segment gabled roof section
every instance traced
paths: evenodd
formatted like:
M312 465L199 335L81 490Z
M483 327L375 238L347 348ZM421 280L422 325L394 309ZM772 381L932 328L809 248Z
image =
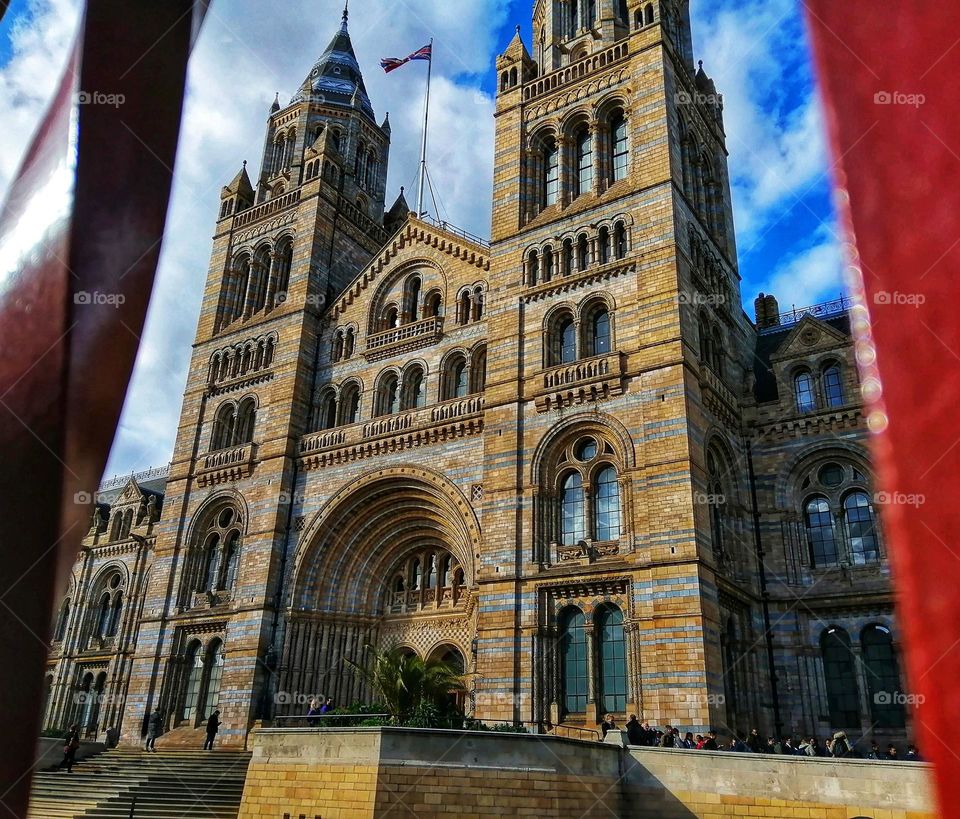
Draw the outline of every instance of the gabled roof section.
M827 349L832 349L851 340L849 332L844 333L822 320L808 314L802 317L784 337L776 349L771 352L771 361L778 361L800 356L806 356Z
M753 370L755 381L754 396L759 403L777 400L778 396L776 377L772 367L774 362L790 358L794 353L789 352L792 344L800 338L797 332L808 318L833 334L834 341L823 346L836 346L838 340L842 343L851 340L851 332L849 316L845 311L823 319L817 319L810 316L803 316L797 323L766 328L757 335L757 344L753 360ZM815 348L807 347L808 352Z
M409 214L401 227L383 247L377 256L368 263L341 294L331 304L326 317L334 321L343 314L363 291L377 283L382 274L388 272L395 258L406 249L416 245L428 246L459 259L484 271L489 271L490 263L488 246L448 227L435 225Z

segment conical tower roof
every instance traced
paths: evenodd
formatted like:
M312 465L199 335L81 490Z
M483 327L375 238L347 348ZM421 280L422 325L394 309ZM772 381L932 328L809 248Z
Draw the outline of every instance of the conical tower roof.
M292 98L291 103L301 101L308 96L321 97L326 104L348 108L357 108L375 121L374 113L348 31L348 13L345 8L340 29L330 42L326 49L315 64L296 95Z

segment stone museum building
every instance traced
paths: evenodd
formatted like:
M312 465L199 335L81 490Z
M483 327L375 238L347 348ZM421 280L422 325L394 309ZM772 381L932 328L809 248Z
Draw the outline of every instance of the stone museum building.
M104 484L52 629L44 725L53 730L76 720L90 736L116 727L125 742L139 742L146 714L158 706L172 735L188 741L215 706L222 712L224 742L240 745L253 722L306 711L309 696L329 696L344 707L370 697L346 660L362 664L369 647L397 646L460 666L468 683L464 712L484 720L595 727L606 712L693 731L848 734L902 743L911 735L887 550L878 513L851 327L866 315L846 300L787 312L761 293L749 317L742 308L721 95L693 55L688 0L536 0L531 45L517 35L498 59L491 241L411 211L402 191L386 191L392 127L371 105L346 20L292 97L269 108L258 174L243 169L223 188L174 452L168 468Z

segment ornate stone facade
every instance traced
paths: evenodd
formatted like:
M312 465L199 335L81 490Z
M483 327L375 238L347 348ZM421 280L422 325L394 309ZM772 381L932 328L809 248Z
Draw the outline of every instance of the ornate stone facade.
M478 718L594 726L604 712L631 713L692 730L776 730L823 733L834 727L901 741L906 735L886 550L877 527L848 306L843 303L781 316L772 296L758 298L755 323L742 312L720 96L693 59L686 0L537 0L534 57L517 36L499 59L492 244L409 213L402 195L388 211L384 202L390 127L375 120L345 23L294 97L270 111L261 173L254 186L243 169L224 190L177 440L161 500L132 480L119 498L103 493L104 514L136 513L115 532L97 518L78 561L52 655L48 726L78 716L94 731L118 724L126 740L138 739L145 714L158 705L170 727L194 727L217 703L228 742L240 743L253 720L303 712L310 695L332 696L341 705L369 696L345 661L362 662L367 646L393 644L462 664L470 685L467 706ZM73 703L88 681L117 703L93 718Z

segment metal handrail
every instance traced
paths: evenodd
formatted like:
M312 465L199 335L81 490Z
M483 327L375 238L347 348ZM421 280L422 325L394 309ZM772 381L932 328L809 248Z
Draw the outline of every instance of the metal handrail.
M433 226L451 233L486 249L490 249L490 241L471 233L444 220L440 220L426 213L419 216L419 220Z
M353 714L331 714L308 715L302 714L277 716L272 719L274 723L286 723L286 727L301 727L297 724L302 723L302 727L356 727L342 724L346 721L361 722L370 719L390 719L390 715L385 713Z

